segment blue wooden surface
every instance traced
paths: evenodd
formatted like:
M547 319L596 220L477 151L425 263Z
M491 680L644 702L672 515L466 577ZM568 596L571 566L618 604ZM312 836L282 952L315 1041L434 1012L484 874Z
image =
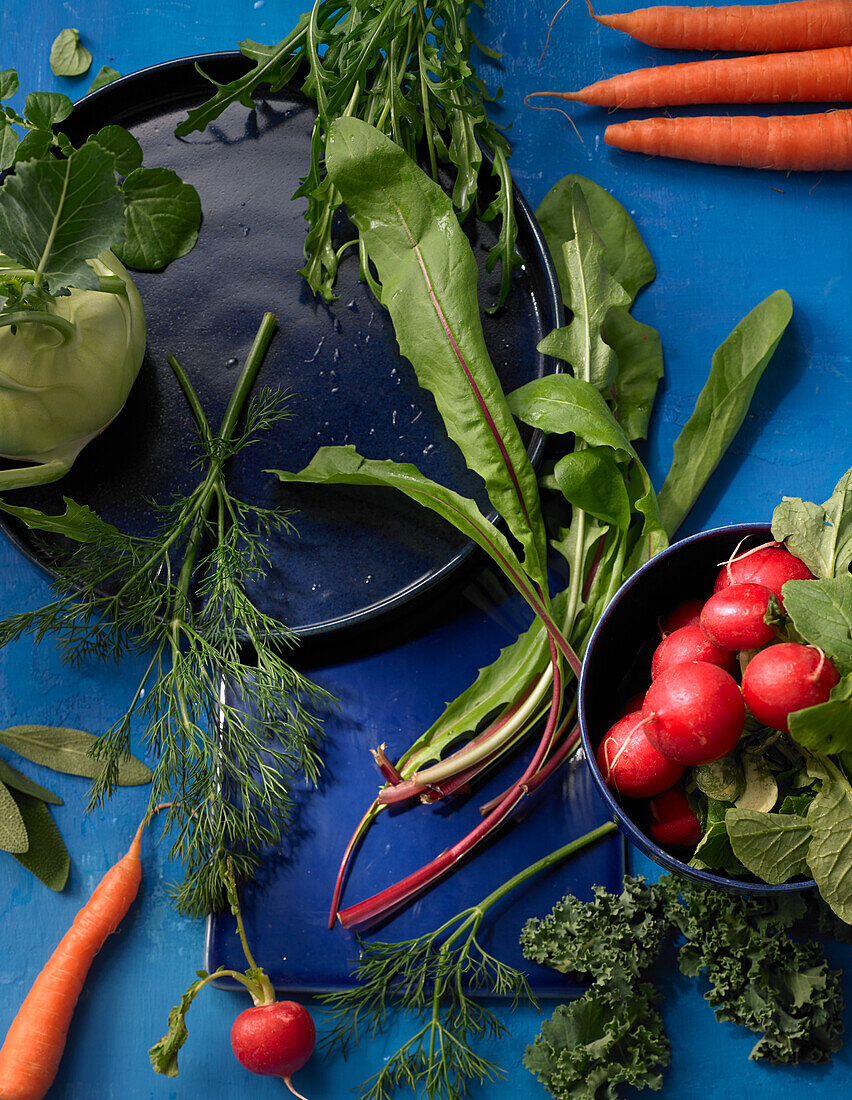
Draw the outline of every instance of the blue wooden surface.
M756 395L751 415L684 529L766 518L782 493L823 500L850 461L850 352L852 341L849 174L798 177L652 161L607 150L601 141L606 112L574 108L582 142L560 114L527 112L521 104L526 91L569 86L660 60L662 55L590 23L583 4L570 5L559 17L547 56L538 66L547 20L557 5L541 0L487 0L479 36L505 53L501 72L481 71L505 88L502 116L513 123L515 176L534 204L563 173L582 172L612 190L633 214L660 270L658 280L641 295L636 315L662 329L668 371L648 447L649 464L658 483L667 468L673 439L688 415L715 347L750 306L782 284L797 305L794 321ZM145 1049L161 1033L168 1009L202 960L203 926L174 916L166 887L172 872L154 841L156 828L146 842L146 877L138 904L120 932L98 957L79 1005L52 1097L79 1100L284 1095L279 1082L249 1078L230 1054L227 1033L233 1016L246 1002L238 993L211 992L194 1005L178 1080L159 1079L150 1072ZM244 37L271 42L283 36L301 10L303 0L190 0L116 4L98 0L6 0L0 10L0 67L16 66L26 90L58 88L78 97L88 80L56 80L48 69L49 44L63 26L79 27L94 55L93 71L107 63L125 73L176 56L231 47ZM85 783L44 773L35 777L53 786L67 801L55 813L73 855L69 887L53 896L4 855L0 893L4 949L0 965L0 1034L4 1031L33 975L108 865L123 851L144 807L145 790L121 790L103 813L85 817L81 800ZM789 1099L806 1089L816 1097L843 1095L852 1061L847 1049L827 1068L774 1069L747 1062L751 1036L714 1021L699 984L667 978L666 1020L675 1053L661 1096L679 1098L698 1088L717 1099L743 1095ZM0 723L45 722L100 729L113 721L142 667L64 669L53 647L11 646L0 656ZM312 1100L340 1097L375 1069L405 1031L401 1023L382 1041L365 1042L349 1062L316 1060L298 1075L299 1087ZM473 1091L482 1098L544 1096L542 1089L519 1065L524 1046L536 1033L539 1015L526 1009L506 1016L512 1035L492 1051L508 1072L508 1082ZM4 542L0 544L0 613L35 606L50 595L44 577ZM850 950L829 945L830 958L838 965L852 963ZM609 10L632 6L616 0Z

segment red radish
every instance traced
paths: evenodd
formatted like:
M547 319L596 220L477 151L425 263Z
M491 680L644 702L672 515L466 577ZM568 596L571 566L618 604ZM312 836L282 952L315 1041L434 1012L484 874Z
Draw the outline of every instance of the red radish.
M644 700L645 691L633 693L619 709L617 717L621 718L641 710Z
M706 603L701 614L700 629L710 642L724 650L732 651L758 649L772 641L776 636L775 629L764 621L773 591L764 585L751 582L746 582L727 586L714 594Z
M760 651L751 659L743 675L743 694L749 710L758 720L773 729L788 731L788 716L793 712L828 701L831 690L840 680L834 664L818 648L796 643L779 643Z
M660 633L663 638L684 626L698 625L703 602L702 600L695 598L686 601L672 611L659 622Z
M692 661L704 662L716 665L732 674L736 666L736 659L733 653L716 645L707 638L699 625L690 625L679 628L664 638L653 654L651 666L651 676L654 681L663 671L676 665Z
M731 675L717 666L706 662L690 662L670 667L654 680L646 695L642 713L646 720L644 731L649 741L662 755L683 765L693 765L709 763L727 754L736 745L742 731L745 717L745 707L740 689Z
M256 1005L245 1010L234 1020L230 1033L232 1049L239 1062L251 1072L260 1075L281 1077L291 1092L298 1096L289 1078L306 1063L313 1052L315 1041L315 1027L309 1012L301 1004L291 1001L277 1001L270 1003Z
M665 758L650 744L643 730L643 717L641 712L634 712L616 722L607 733L601 742L596 755L598 766L608 786L627 797L647 797L664 791L680 778L684 770L682 765Z
M653 838L662 844L678 847L691 847L697 844L703 835L700 820L690 805L684 792L678 787L674 787L650 799L651 819L650 832Z
M786 581L794 579L815 579L808 567L780 544L769 544L754 549L734 557L723 566L715 581L714 592L718 592L732 584L750 582L764 585L772 591L783 607L781 588Z

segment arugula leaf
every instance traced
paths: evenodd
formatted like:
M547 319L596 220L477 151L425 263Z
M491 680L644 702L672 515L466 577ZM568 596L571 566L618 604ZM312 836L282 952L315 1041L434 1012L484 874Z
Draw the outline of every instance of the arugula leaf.
M831 658L841 675L852 673L852 576L845 573L836 577L816 581L802 580L789 581L783 586L784 607L798 634L808 643L821 649Z
M45 802L15 789L12 793L26 827L29 845L27 852L15 853L15 858L51 890L61 891L66 884L70 867L70 857L61 835Z
M852 831L849 824L852 819L852 786L838 767L825 756L812 756L807 763L808 774L822 782L806 817L812 833L808 854L808 863L821 895L835 913L847 923L852 923Z
M678 528L743 422L756 386L771 358L792 316L792 305L789 294L779 289L753 309L735 328L713 355L709 376L697 399L693 413L675 441L672 464L659 495L660 510L665 528L671 534Z
M492 171L502 181L493 200L480 215L482 221L489 222L499 218L501 229L497 242L490 251L486 259L486 271L491 273L499 261L501 265L501 282L497 305L488 308L487 312L494 313L508 297L513 271L522 266L522 260L516 250L517 226L514 210L514 189L506 155L503 149L498 146L495 150ZM481 154L477 159L478 147L469 115L456 115L451 124L454 140L450 147L450 158L460 168L453 194L453 201L460 213L464 210L458 196L459 182L463 177L464 165L469 165L466 175L468 188L475 191ZM461 124L469 131L472 150L465 158L456 158L453 154L455 131Z
M791 713L788 719L790 733L796 742L812 752L835 755L852 750L852 673L843 678L831 691L828 701Z
M525 550L525 565L532 579L546 589L546 543L535 474L485 345L477 296L478 273L474 255L445 192L421 170L402 148L371 126L353 117L335 120L328 135L326 166L329 181L339 192L379 275L382 305L389 311L402 354L411 361L420 384L433 395L450 438L459 446L469 467L483 477L491 502Z
M108 532L116 532L115 528L105 522L86 505L81 505L67 497L63 497L66 509L64 514L50 516L36 509L8 504L6 501L0 500L0 510L14 516L23 522L32 530L41 530L63 535L79 543L93 542Z
M789 550L807 565L817 578L828 579L841 576L848 572L852 563L852 468L839 480L830 498L822 506L800 499L786 496L773 512L772 527L773 538L784 542Z
M98 277L86 261L106 249L114 247L122 238L124 231L123 200L115 182L113 156L94 144L86 144L65 160L44 160L21 164L0 189L0 252L36 272L36 285L43 283L53 295L73 286L83 289L95 289L99 286Z
M793 814L781 814L736 807L726 811L725 822L733 851L739 860L757 877L770 884L778 884L808 873L807 853L811 837L811 827L806 819Z
M579 175L569 174L555 184L537 207L536 216L555 264L560 283L566 296L565 304L569 306L568 293L570 278L563 254L563 246L575 238L573 207L575 188L579 188L587 208L591 227L603 243L603 261L606 268L627 294L631 304L640 289L656 277L654 263L634 223L625 209L611 194L592 181Z
M173 260L187 254L195 246L202 215L200 199L194 187L182 181L174 171L164 168L137 168L125 178L122 189L126 206L126 239L115 246L116 253L127 266L140 270L158 270Z
M49 61L52 72L57 76L69 77L82 75L90 68L92 61L92 54L81 43L78 29L66 28L61 31L52 44Z
M87 91L87 94L94 92L119 78L122 74L110 66L104 65L100 69L94 78Z

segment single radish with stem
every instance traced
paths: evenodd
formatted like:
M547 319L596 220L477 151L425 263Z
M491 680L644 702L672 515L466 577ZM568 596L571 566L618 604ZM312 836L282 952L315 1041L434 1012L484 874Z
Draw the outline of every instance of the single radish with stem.
M654 651L651 664L651 679L655 679L668 668L690 661L701 661L716 665L730 673L734 672L736 661L734 654L713 642L699 626L694 624L681 627L667 635Z
M264 970L256 965L248 944L238 899L232 861L228 860L228 897L248 969L243 973L222 967L211 973L199 971L199 978L190 985L178 1004L169 1013L167 1033L148 1051L155 1072L171 1077L178 1076L177 1055L187 1037L185 1018L190 1005L200 990L216 978L229 977L243 985L255 1003L236 1017L231 1029L231 1043L235 1056L246 1069L258 1075L280 1077L291 1093L301 1100L307 1100L293 1086L291 1076L307 1062L315 1047L315 1029L313 1020L305 1007L293 1001L276 1001L274 988Z
M644 732L651 744L663 755L686 766L709 763L725 755L734 748L743 729L745 717L745 707L740 689L733 677L718 666L703 662L694 661L670 667L651 683L643 704Z
M636 712L620 719L613 725L601 741L596 754L596 761L606 784L619 793L628 797L646 797L660 794L672 786L683 774L684 766L665 757L651 744L644 732L644 719L641 712Z
M817 647L793 643L779 643L762 650L752 657L743 674L742 689L745 702L752 714L760 721L771 728L785 731L789 730L788 720L791 713L826 702L832 689L839 681L839 675L832 661Z
M722 650L733 652L743 650L759 649L776 638L775 628L766 619L775 595L767 586L750 581L727 586L714 594L706 603L701 613L700 630L709 641Z
M715 581L714 588L715 593L734 584L750 582L763 585L770 589L783 607L782 588L786 581L795 579L813 580L814 576L805 564L778 542L770 542L739 553L735 550L730 559L724 563Z

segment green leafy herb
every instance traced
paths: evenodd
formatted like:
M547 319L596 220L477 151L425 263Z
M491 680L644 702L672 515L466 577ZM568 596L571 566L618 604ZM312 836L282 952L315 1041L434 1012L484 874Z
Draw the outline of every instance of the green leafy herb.
M117 79L122 75L119 72L110 66L104 65L99 70L88 89L88 93L93 92L103 87Z
M726 811L725 824L734 854L754 875L766 882L774 884L786 882L795 877L809 875L807 859L808 849L811 838L811 828L807 819L790 813L783 814L736 807Z
M25 853L28 848L28 840L26 826L13 794L6 784L0 781L0 849L17 854Z
M845 576L852 565L852 467L838 482L829 500L820 505L797 498L784 497L773 513L772 524L773 537L784 542L788 549L808 566L817 578L825 579Z
M63 799L26 776L4 760L0 760L0 780L8 787L37 799L57 805L63 804Z
M73 77L81 75L88 71L92 62L92 54L81 43L78 29L67 28L62 30L53 42L50 53L50 67L55 76Z
M60 833L45 802L19 790L14 790L13 795L26 828L28 839L28 848L26 852L14 854L17 860L51 890L61 891L66 884L70 867L70 857Z
M806 642L823 650L832 660L842 676L852 673L852 578L848 571L836 577L815 581L791 581L786 583L783 590L785 611L790 617L797 632Z
M194 187L182 181L174 171L163 168L137 168L127 175L122 187L127 225L127 240L116 247L119 258L132 269L155 270L188 253L194 247L201 218L201 206L199 197ZM150 226L158 226L158 231L152 234Z
M811 840L808 852L808 863L821 895L835 913L848 924L852 924L852 831L849 826L852 816L852 785L839 767L825 756L815 756L808 761L808 773L822 782L806 818L811 830Z

